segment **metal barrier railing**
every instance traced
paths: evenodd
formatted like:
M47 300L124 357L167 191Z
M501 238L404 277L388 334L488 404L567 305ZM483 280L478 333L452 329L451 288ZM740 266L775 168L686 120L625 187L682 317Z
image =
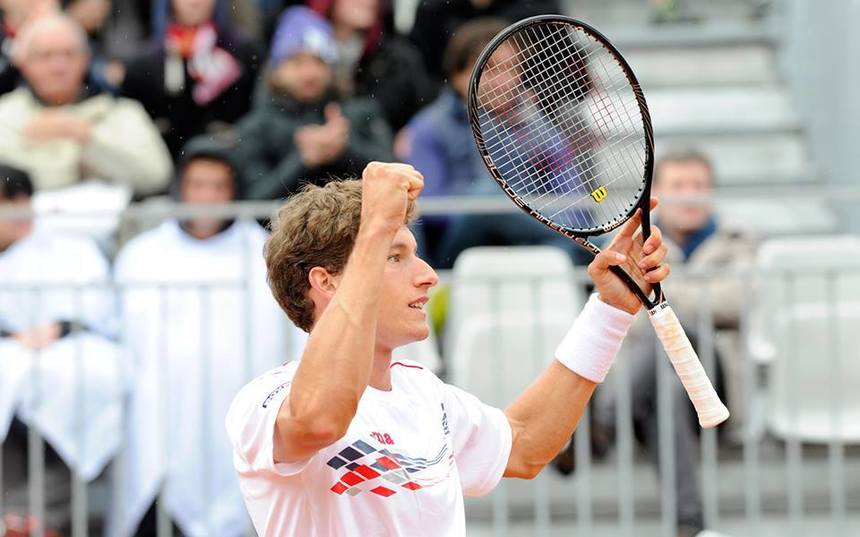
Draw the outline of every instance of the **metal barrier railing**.
M746 346L742 346L744 374L741 387L753 412L734 437L712 430L700 431L698 452L704 526L735 535L761 535L777 526L784 535L809 535L809 522L826 535L843 535L860 521L860 439L848 440L837 435L827 439L805 439L801 433L778 437L761 414L767 412L767 398L776 379L760 382L770 364L760 364L746 356ZM614 454L595 462L589 450L591 432L587 416L581 421L575 437L577 468L573 480L566 480L548 468L533 482L503 482L492 499L470 499L466 509L472 523L492 524L495 535L508 535L527 524L529 535L551 535L560 526L576 530L575 534L592 535L597 528L613 535L677 535L678 524L674 431L678 424L672 409L671 388L677 382L666 360L659 360L656 402L660 436L658 457L662 477L655 483L649 479L652 465L637 454L633 415L636 410L624 351L614 367L617 439ZM818 360L834 381L832 386L804 386L801 378L790 379L800 397L804 391L817 390L832 394L831 414L822 418L838 422L842 413L855 412L860 403L857 393L839 393L837 379L852 373L860 382L860 373L846 366L846 355L854 349L833 343L831 356L804 357ZM860 299L860 287L854 297L835 297L833 282L846 275L860 277L860 268L847 268L840 273L788 268L777 271L732 270L728 272L746 283L747 296L752 296L753 276L789 281L801 275L817 274L827 281L831 292L821 297L830 316L825 324L836 326L837 301ZM717 356L712 314L713 297L705 293L697 316L698 350L706 369L713 373ZM707 282L717 271L685 272L682 268L673 274L672 280ZM740 312L740 340L745 341L749 327L749 308ZM778 359L788 361L790 374L799 357L788 353ZM489 382L497 385L503 381L497 369ZM587 283L587 277L581 270L577 275L580 283ZM791 338L792 332L775 334L781 338ZM786 305L793 304L794 298L787 294ZM786 349L797 348L789 342Z
M615 370L615 448L611 455L597 461L591 454L590 410L586 414L575 437L577 471L571 480L560 479L549 467L533 482L506 481L488 498L470 500L467 509L470 525L481 526L491 522L495 535L508 535L525 523L529 535L548 535L559 525L575 527L584 536L604 527L625 535L676 535L678 525L674 432L678 424L672 411L673 373L663 360L659 361L656 401L661 479L655 483L651 466L638 452L634 424L635 405L623 356ZM851 443L835 437L822 447L807 444L799 437L777 439L769 435L759 416L767 390L758 381L765 367L744 356L741 388L753 414L735 439L726 438L713 431L704 431L698 439L703 518L708 527L757 534L775 518L788 521L787 534L802 535L808 515L825 519L827 529L845 530L860 517L860 451ZM105 474L94 480L73 470L69 487L70 533L76 537L92 534L107 519L120 528L122 515L115 507L124 502L124 483L133 478L115 461ZM32 426L26 430L28 510L37 520L44 520L47 498L45 436ZM228 288L248 294L248 281L209 281L188 283L152 282L148 288L157 295L164 320L169 317L170 307L166 298L171 290L195 290L204 297ZM704 293L696 319L701 358L709 370L713 371L717 335L713 331L712 302L720 298ZM177 513L168 511L166 498L173 492L160 481L155 509L155 532L159 537L173 534ZM101 282L70 287L79 296L88 290L99 289L119 296L148 286ZM533 369L540 367L551 355L555 342L537 332L529 336L539 351L533 353ZM706 283L717 271L686 272L681 266L675 270L671 280ZM211 359L212 335L223 327L200 325L201 360ZM751 297L754 285L749 269L718 270L720 276L741 279ZM852 359L844 354L826 362L834 380L843 376ZM50 293L53 286L11 287L0 282L0 300L9 292ZM168 397L160 397L158 425L170 422L175 403ZM0 464L0 512L6 514L8 476ZM788 269L755 275L788 281L804 272ZM83 408L82 372L75 370L75 409ZM503 281L487 281L496 291L489 310L502 314L499 294ZM740 310L740 341L748 337L750 308ZM849 394L833 391L833 410L837 415ZM576 270L572 277L577 286L585 286L588 280L584 270ZM204 388L199 395L202 410L212 400L215 395ZM250 321L245 317L244 344L248 350L252 343ZM839 301L832 284L822 301L832 305ZM252 377L251 352L247 352L243 381ZM34 387L40 384L38 367L30 370L28 380ZM158 346L166 357L169 339L162 330ZM213 487L204 480L195 484L203 497ZM219 534L204 523L194 534ZM207 465L216 455L205 449L200 456ZM124 399L122 425L127 426L129 408ZM163 459L171 459L171 447L161 444ZM210 429L199 433L208 439L222 432ZM0 445L0 461L9 457L6 444ZM504 364L492 371L493 375L503 375ZM51 393L31 398L34 405ZM44 535L44 525L32 534ZM165 373L170 364L158 367Z

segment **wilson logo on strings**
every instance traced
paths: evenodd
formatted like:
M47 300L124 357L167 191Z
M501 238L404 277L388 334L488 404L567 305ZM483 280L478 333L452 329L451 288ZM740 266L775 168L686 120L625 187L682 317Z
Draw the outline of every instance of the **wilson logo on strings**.
M590 195L597 203L601 203L607 196L608 192L605 186L601 186L593 191Z

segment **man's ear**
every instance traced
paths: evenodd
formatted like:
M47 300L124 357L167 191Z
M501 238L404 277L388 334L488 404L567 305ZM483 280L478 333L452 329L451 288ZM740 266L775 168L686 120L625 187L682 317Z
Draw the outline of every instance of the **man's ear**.
M333 295L336 290L338 282L334 275L330 273L323 267L315 266L309 272L308 277L311 289L329 298Z

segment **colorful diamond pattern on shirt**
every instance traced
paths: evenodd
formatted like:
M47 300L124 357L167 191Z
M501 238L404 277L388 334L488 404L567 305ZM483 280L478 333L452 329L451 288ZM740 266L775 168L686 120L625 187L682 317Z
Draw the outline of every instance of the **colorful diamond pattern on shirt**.
M398 493L393 487L400 487L413 491L419 490L423 487L410 479L409 474L417 472L442 461L447 451L447 445L443 445L438 455L433 459L414 458L401 454L392 452L384 448L378 449L360 439L340 451L325 463L335 470L345 469L338 482L329 489L334 493L340 495L346 493L352 497L361 493L363 489L361 485L380 477L390 484L389 486L378 484L374 488L364 489L379 496L386 498Z

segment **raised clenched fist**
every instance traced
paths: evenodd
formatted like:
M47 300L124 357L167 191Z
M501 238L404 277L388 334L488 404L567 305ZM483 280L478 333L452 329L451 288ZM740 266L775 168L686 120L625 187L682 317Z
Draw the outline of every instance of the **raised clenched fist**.
M398 163L390 163L370 162L364 170L362 177L362 226L378 226L388 231L396 232L405 222L407 208L409 203L417 198L423 188L424 182L423 175L410 165Z

